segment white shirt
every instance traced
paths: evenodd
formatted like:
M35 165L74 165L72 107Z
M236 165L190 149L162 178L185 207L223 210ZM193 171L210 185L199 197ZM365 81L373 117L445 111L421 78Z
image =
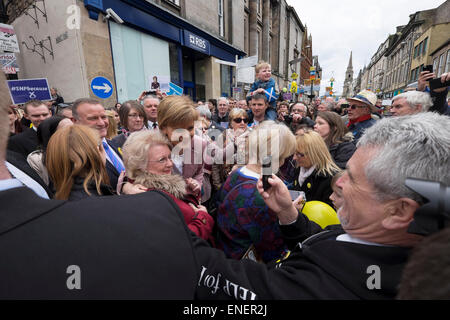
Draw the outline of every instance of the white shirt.
M22 184L22 185L19 186L25 186L29 188L35 192L38 196L42 198L49 199L48 195L44 188L38 183L30 177L25 173L10 163L6 161L6 166L8 170L15 179L11 179L5 180L3 181L9 181L9 183L12 183L12 187L8 187L8 189L12 188L17 187L17 182L14 182L10 180L15 180Z

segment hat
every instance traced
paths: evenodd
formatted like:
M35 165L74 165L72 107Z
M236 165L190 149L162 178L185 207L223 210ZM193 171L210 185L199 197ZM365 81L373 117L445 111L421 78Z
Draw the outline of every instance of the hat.
M363 90L358 93L358 94L351 98L346 98L349 102L353 101L357 101L362 102L369 106L371 111L372 112L376 112L379 110L378 109L375 105L377 101L377 97L376 94L368 90Z

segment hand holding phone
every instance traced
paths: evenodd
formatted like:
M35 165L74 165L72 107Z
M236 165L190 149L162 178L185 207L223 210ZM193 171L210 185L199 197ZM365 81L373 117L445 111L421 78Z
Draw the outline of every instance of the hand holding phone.
M268 156L264 158L262 164L262 177L263 187L264 191L267 191L271 186L269 182L268 183L268 178L272 176L272 172L271 167L272 157L270 156Z

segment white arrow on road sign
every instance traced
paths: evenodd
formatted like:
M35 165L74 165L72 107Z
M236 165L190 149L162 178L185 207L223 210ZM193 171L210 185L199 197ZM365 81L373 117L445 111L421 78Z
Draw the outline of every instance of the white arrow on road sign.
M104 93L106 93L110 92L112 88L106 83L103 83L103 86L95 86L95 84L92 88L96 90L104 90Z

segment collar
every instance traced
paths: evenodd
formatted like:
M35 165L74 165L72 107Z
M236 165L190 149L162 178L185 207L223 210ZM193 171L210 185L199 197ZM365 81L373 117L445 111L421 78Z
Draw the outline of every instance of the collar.
M360 116L360 117L354 120L349 120L347 127L349 127L353 124L366 121L371 119L371 114L367 114L367 115Z

